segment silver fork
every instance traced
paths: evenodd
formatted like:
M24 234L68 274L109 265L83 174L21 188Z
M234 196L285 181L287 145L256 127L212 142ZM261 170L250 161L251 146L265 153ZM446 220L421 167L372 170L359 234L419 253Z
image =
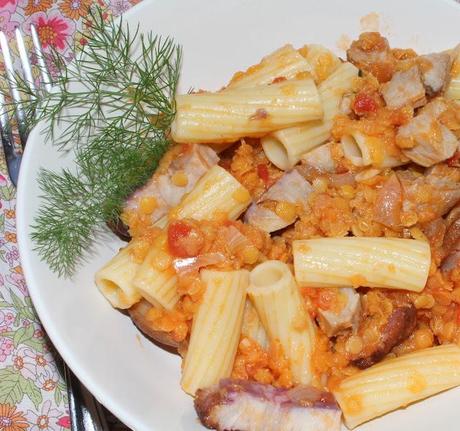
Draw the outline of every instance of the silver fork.
M22 100L18 90L16 77L6 35L0 31L0 49L3 54L6 72L6 76L10 91L10 95L14 105L14 115L16 119L20 142L20 146L15 144L13 137L13 128L10 118L10 113L3 93L0 90L0 133L10 178L16 187L22 158L22 152L25 148L29 131L27 124ZM72 431L109 431L102 406L78 380L64 362L64 376L67 386ZM36 90L32 73L32 69L22 35L19 29L15 30L15 35L25 81L30 88L32 95ZM41 85L47 91L51 91L52 82L46 65L38 35L35 27L31 25L31 31L34 49L41 75Z

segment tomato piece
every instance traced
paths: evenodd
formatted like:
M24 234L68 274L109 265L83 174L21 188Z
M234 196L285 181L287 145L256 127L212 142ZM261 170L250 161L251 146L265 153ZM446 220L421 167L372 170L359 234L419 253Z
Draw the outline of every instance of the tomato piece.
M358 93L354 100L353 105L353 111L358 115L364 115L370 113L376 112L378 108L378 104L377 103L372 96L367 93L361 92L363 93Z
M272 84L274 84L286 81L286 78L283 76L279 76L281 77L277 77L273 79Z
M198 255L204 242L204 239L198 229L195 228L187 222L181 221L173 221L168 227L168 245L170 253L174 256L181 257L190 257Z
M264 164L259 164L257 167L257 173L258 175L266 185L269 183L270 177L268 167Z

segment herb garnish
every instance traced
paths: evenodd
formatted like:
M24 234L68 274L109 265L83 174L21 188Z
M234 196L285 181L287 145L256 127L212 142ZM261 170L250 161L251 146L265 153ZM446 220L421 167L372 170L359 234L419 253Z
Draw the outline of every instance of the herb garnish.
M75 152L76 170L65 169L59 173L43 169L40 173L39 182L42 193L42 203L33 226L32 238L40 255L55 272L62 276L70 276L95 239L101 234L104 222L114 220L119 216L124 199L150 177L169 144L167 133L175 114L174 97L179 76L181 48L170 39L141 34L138 27L133 34L123 21L105 23L100 10L91 12L91 32L81 54L67 69L61 57L54 52L53 60L62 72L53 82L55 89L50 93L42 91L27 104L27 111L34 124L45 119L47 138L53 138L58 125L64 130L54 141L62 152L71 149ZM33 97L25 81L19 80L19 90Z

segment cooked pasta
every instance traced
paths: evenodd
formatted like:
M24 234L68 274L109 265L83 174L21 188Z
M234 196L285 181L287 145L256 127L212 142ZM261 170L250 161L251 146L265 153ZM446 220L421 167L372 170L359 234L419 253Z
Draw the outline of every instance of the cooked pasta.
M280 261L267 261L254 268L250 276L250 284L248 293L256 309L270 340L279 340L290 363L291 370L296 383L306 384L310 383L312 378L311 365L311 357L315 341L315 331L314 326L304 307L299 290L288 266Z
M443 345L422 350L385 361L343 380L333 392L342 409L347 426L353 428L362 423L391 411L408 405L422 399L456 386L460 384L460 347L453 345Z
M201 274L201 279L206 285L206 290L199 308L194 319L189 346L184 361L181 384L185 392L194 395L198 389L218 383L220 379L230 376L241 330L246 294L249 278L249 272L245 270L222 272L218 271L204 270Z
M95 278L95 283L101 292L111 304L114 308L127 309L133 305L141 299L141 295L133 283L134 276L140 265L131 253L131 251L136 244L132 243L126 247L122 248L109 262L96 273Z
M321 45L315 44L309 44L298 50L305 58L311 68L311 72L314 78L316 83L320 83L327 79L341 64L340 60L333 52Z
M353 80L358 75L358 70L350 63L343 63L323 82L319 85L318 89L323 105L324 115L321 120L310 122L304 125L277 131L266 137L262 138L261 143L269 160L279 168L285 170L290 168L298 162L302 154L311 150L325 142L330 136L332 128L333 118L337 115L342 98L345 93L351 91Z
M172 265L173 261L168 249L167 242L167 235L164 233L157 237L151 246L147 255L135 274L133 283L143 297L152 304L156 306L168 309L172 309L179 299L176 286L177 279L176 274Z
M389 154L383 141L377 137L366 135L359 132L355 132L351 135L342 136L341 143L344 155L353 165L361 167L373 166L379 168L389 168L399 166L407 163L410 161L401 154L396 157Z
M226 88L235 88L252 87L260 85L270 84L278 78L291 79L296 77L305 72L309 72L311 68L307 60L300 55L298 51L294 49L292 45L286 45L262 59L260 63L251 67L247 70L243 72L238 72L234 75Z
M430 251L429 244L424 241L393 238L363 238L326 238L294 241L293 248L295 275L297 282L302 286L325 287L339 287L349 285L356 287L363 286L410 290L418 292L424 289L430 266Z
M311 78L286 81L266 86L249 87L230 89L215 93L197 93L178 96L176 100L176 116L171 128L172 139L180 143L219 143L232 142L244 136L262 136L269 132L308 121L322 118L323 110L319 94L314 82Z
M247 298L244 310L243 323L241 334L242 336L247 337L256 342L264 349L267 349L269 345L269 341L266 332L262 323L251 301Z

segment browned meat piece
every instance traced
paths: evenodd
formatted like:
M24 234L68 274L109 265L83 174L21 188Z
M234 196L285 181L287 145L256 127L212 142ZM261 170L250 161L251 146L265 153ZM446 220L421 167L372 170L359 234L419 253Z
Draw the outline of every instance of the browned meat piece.
M117 220L109 221L106 223L110 230L122 240L128 242L131 240L131 235L130 235L128 230L128 226L126 226L120 218L115 219Z
M420 57L420 64L422 72L422 78L428 95L432 96L437 94L443 90L449 78L449 74L451 66L451 56L447 53L435 53L421 56Z
M174 340L168 332L160 331L156 330L153 326L148 314L153 307L150 303L143 299L128 309L128 313L135 324L141 331L151 338L156 342L164 346L167 346L176 350L179 348L179 343Z
M379 339L375 344L366 346L364 350L359 357L351 361L353 365L361 369L367 368L380 361L390 352L392 348L406 339L414 330L416 326L416 309L411 303L410 305L397 307L393 309L386 322L383 326L379 328L380 335Z
M447 103L441 98L437 98L426 105L420 111L409 123L400 127L397 136L397 142L403 149L404 155L414 162L424 167L428 167L448 159L453 156L459 145L459 143L454 133L439 121L439 117L448 109Z
M423 232L429 241L432 248L438 247L442 246L446 231L446 223L444 219L438 218L426 224L421 228Z
M386 181L378 192L374 210L374 219L378 222L390 228L397 228L401 223L402 193L402 188L397 175L393 173Z
M425 93L425 89L422 82L420 72L417 66L415 65L406 71L397 72L393 75L391 80L382 86L380 91L384 99L387 106L392 109L398 109L407 105L415 108L422 106L426 103Z
M389 46L388 41L377 32L369 32L360 34L359 39L353 42L347 52L347 59L362 70L372 74L381 82L386 82L390 80L393 74L395 61Z
M446 255L442 262L441 267L443 272L448 272L456 268L460 267L460 206L456 206L450 213L446 219L447 225L447 229L444 237L443 246Z
M410 214L416 214L417 218L414 222L426 223L440 217L444 216L460 199L460 168L449 167L445 164L438 164L426 171L424 176L408 170L399 172L397 174L403 189L403 213Z
M303 431L307 430L324 431L338 431L340 427L340 419L341 413L333 395L310 386L298 386L290 390L278 388L272 386L244 380L224 379L212 387L198 390L195 399L195 408L202 423L208 428L220 431Z
M286 227L293 223L298 218L295 210L296 206L301 206L306 204L308 197L313 189L309 182L295 169L286 173L260 197L258 201L253 203L246 212L245 217L245 222L269 233ZM282 211L276 212L271 209L264 206L264 203L269 201L276 203L282 202L286 204L287 211Z

